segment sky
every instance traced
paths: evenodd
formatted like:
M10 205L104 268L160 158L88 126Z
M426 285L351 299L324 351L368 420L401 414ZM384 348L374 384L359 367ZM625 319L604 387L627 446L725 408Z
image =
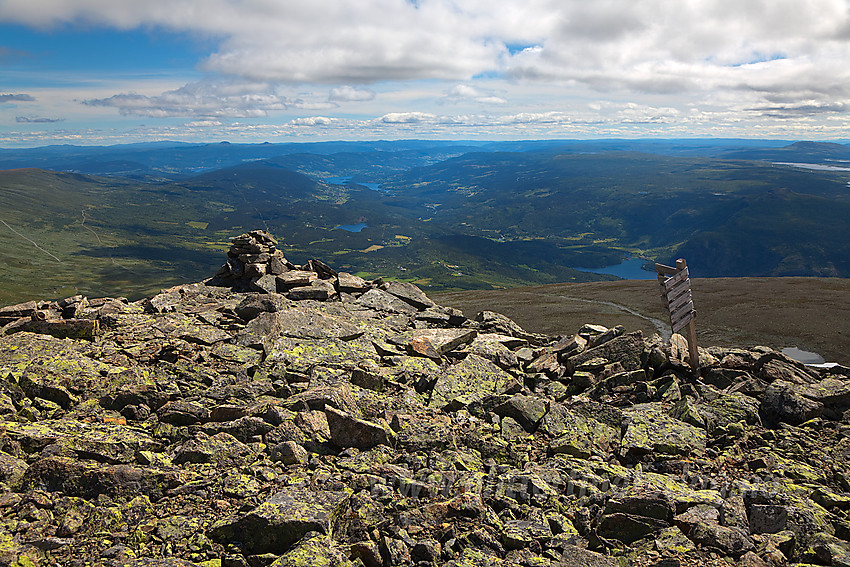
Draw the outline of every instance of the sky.
M99 145L166 140L193 142L264 142L416 138L482 140L564 138L700 137L847 140L850 111L850 0L412 0L0 0L0 148L61 144Z

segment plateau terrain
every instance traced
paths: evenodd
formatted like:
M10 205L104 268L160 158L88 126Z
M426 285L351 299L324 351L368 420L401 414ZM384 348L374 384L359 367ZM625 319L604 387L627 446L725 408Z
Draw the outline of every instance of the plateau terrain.
M210 278L177 285L141 299L71 296L56 300L29 300L0 310L0 563L13 566L240 567L351 566L550 567L847 566L850 559L850 367L810 368L769 347L701 344L697 374L678 335L668 343L640 329L585 323L550 335L529 330L487 308L472 315L436 303L412 283L359 277L314 258L303 264L290 262L268 232L255 230L234 237Z

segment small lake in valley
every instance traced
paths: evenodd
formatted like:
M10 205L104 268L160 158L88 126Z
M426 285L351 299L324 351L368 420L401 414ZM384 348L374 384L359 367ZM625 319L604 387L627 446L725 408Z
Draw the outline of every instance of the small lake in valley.
M648 260L637 258L628 258L619 264L600 268L589 268L579 267L573 268L581 271L599 274L613 275L628 280L654 280L657 276L655 271L649 271L642 269L642 266L648 262Z
M357 182L352 182L350 177L340 176L342 177L331 177L323 178L322 181L329 184L340 185L353 184L367 187L368 189L386 194L392 194L391 192L381 188L381 184L377 183Z
M343 230L354 233L359 233L365 228L367 228L367 224L363 223L356 223L358 224L343 225L339 225L333 228Z

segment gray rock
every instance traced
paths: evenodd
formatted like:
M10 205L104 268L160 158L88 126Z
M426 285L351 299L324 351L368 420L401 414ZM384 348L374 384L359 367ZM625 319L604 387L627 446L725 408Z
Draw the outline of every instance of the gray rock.
M329 299L336 295L336 290L331 282L324 280L320 280L316 279L310 285L290 288L286 295L288 298L295 301L310 300L324 301Z
M438 377L434 385L429 402L429 407L441 408L452 402L456 402L464 406L489 394L497 394L503 392L514 378L486 359L470 354L460 363L452 365Z
M761 400L761 413L767 423L772 424L783 422L796 425L822 415L824 408L823 403L807 398L799 392L800 386L781 380L776 380L768 386Z
M565 548L559 559L558 565L565 567L622 567L617 558L607 556L574 546L568 545Z
M21 459L15 457L4 452L0 452L0 482L10 485L14 485L22 478L28 467L27 462Z
M308 286L314 281L318 279L318 275L314 272L310 271L296 270L291 270L278 275L276 279L278 290L289 290L297 287Z
M495 413L501 416L507 416L516 420L527 432L532 433L537 429L538 425L547 413L549 404L547 400L543 398L516 394L501 404L494 408Z
M435 303L429 298L425 294L422 290L413 284L405 282L391 281L385 286L385 291L395 296L419 310L423 310L435 306Z
M617 337L595 347L587 349L567 359L572 368L577 368L582 364L596 358L600 358L610 361L617 361L628 371L641 369L641 356L644 346L640 331Z
M673 418L666 414L662 406L655 404L641 404L623 412L627 417L627 426L621 442L620 452L625 456L636 456L652 452L670 455L696 455L701 454L705 451L707 436L705 431L696 427Z
M251 321L262 313L282 311L293 304L282 295L275 293L260 295L252 295L247 297L238 304L234 310L237 316L246 321Z
M345 272L339 272L337 278L337 287L338 291L348 293L357 293L365 291L369 288L369 284L363 279L358 276Z
M224 520L214 525L210 531L210 537L225 543L236 542L248 554L273 553L283 555L292 546L300 541L311 531L331 536L347 509L351 495L349 491L312 490L291 487L277 493L249 512L235 519Z
M288 465L304 465L308 462L309 455L303 447L293 441L287 441L271 447L270 456L273 461L278 461Z
M363 450L379 445L386 445L391 446L393 435L391 429L369 421L355 418L346 413L327 406L325 411L332 441L335 445L341 448L351 447Z
M215 463L238 462L243 460L253 453L252 449L227 433L218 433L211 437L200 432L193 438L177 447L172 456L172 460L175 464L190 463Z
M356 300L354 303L366 308L381 312L390 313L398 313L412 315L418 312L418 309L393 295L378 289L370 289Z

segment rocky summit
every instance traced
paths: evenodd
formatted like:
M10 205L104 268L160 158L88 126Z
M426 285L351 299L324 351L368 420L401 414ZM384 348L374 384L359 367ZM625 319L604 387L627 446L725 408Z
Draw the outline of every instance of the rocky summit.
M209 281L176 286L144 300L70 298L0 308L0 564L18 566L202 566L207 567L380 566L710 566L850 565L850 369L806 367L768 348L703 348L698 376L691 371L680 336L671 342L589 324L553 338L527 332L505 316L485 310L471 320L455 309L438 306L412 283L361 279L314 260L297 267L284 258L271 235L256 231L234 238L225 266Z

